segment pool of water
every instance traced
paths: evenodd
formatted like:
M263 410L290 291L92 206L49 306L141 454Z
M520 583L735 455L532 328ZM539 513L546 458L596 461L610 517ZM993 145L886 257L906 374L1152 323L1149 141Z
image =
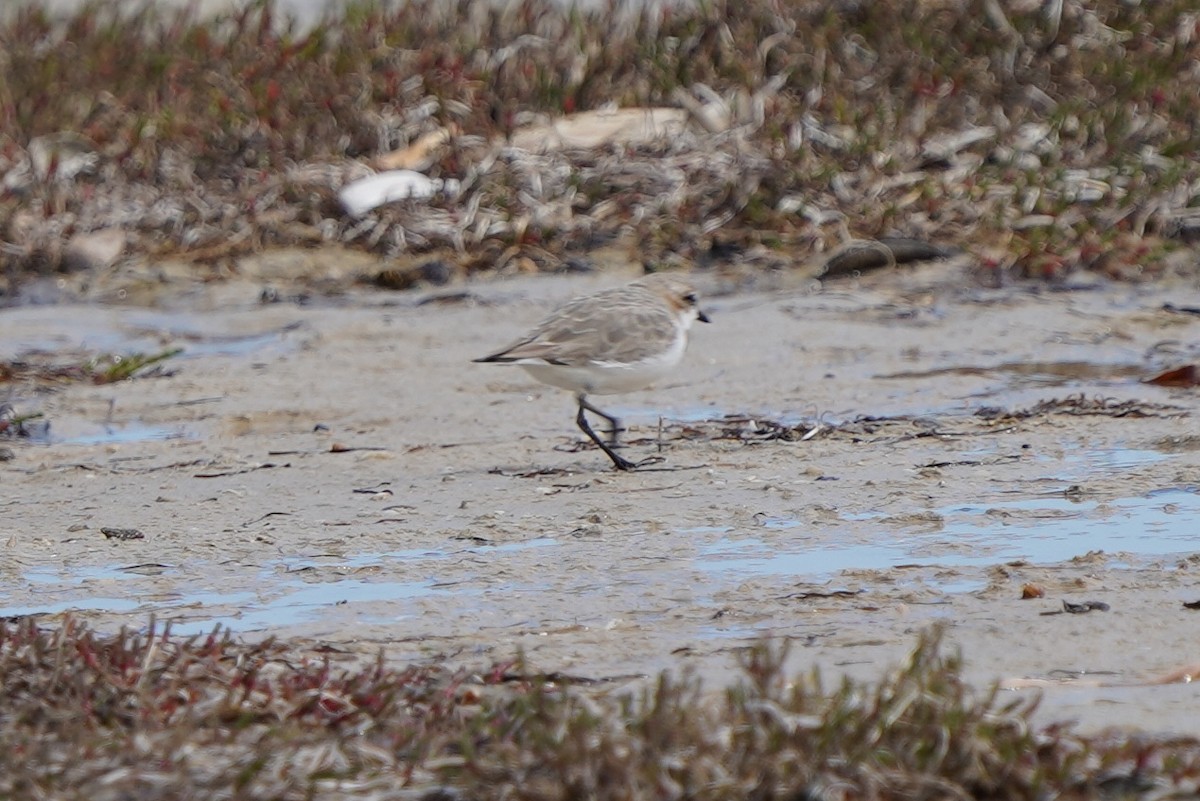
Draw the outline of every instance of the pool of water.
M171 428L147 425L135 421L123 423L99 424L93 427L85 426L86 432L57 439L51 431L47 430L47 440L51 442L60 442L67 444L87 445L124 444L146 441L180 439L186 439L192 435L177 426Z
M471 555L492 557L488 562L535 549L550 549L560 544L555 539L544 537L518 542L474 545L457 549L413 549L346 555L287 556L244 572L224 575L220 590L202 586L188 577L205 571L165 564L89 567L37 567L22 574L30 589L26 602L0 606L0 618L77 611L148 613L172 622L172 630L183 635L206 632L219 625L232 631L256 631L314 621L331 608L383 603L388 611L374 614L376 619L399 620L410 615L405 602L437 593L460 599L478 592L460 581L440 582L436 563ZM430 577L409 582L387 579L391 568L428 561L433 567ZM353 574L366 568L378 569L365 578Z
M828 531L795 534L785 550L754 535L729 531L714 541L697 549L697 567L710 575L783 575L823 580L848 570L881 570L903 566L985 567L1000 562L1022 560L1037 563L1057 563L1095 551L1139 557L1167 556L1200 550L1196 522L1200 517L1200 488L1190 485L1162 488L1144 496L1105 502L1083 498L1074 500L1061 496L950 505L936 510L937 530L896 529L881 518L878 535L863 543L861 536L831 537ZM772 529L800 528L799 521L767 517L761 524ZM857 516L855 522L857 528L870 521L869 516Z

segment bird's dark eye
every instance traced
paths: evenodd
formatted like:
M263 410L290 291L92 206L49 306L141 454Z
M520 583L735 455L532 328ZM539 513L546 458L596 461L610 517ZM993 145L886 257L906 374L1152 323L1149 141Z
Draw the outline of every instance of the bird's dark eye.
M697 302L697 297L695 293L688 293L683 296L683 300L687 302L690 305L695 305Z

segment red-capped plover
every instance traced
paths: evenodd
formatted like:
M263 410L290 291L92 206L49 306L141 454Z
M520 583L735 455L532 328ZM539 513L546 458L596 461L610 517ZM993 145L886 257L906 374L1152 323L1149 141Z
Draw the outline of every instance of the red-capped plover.
M623 286L575 299L556 311L516 342L475 362L520 365L538 381L573 392L578 403L577 426L610 458L618 470L631 470L655 459L632 463L615 452L620 420L587 402L587 395L620 393L645 388L666 374L681 360L687 346L689 328L696 319L708 323L708 317L698 308L696 292L679 276L658 272ZM591 429L584 412L591 412L605 419L611 427L608 444Z

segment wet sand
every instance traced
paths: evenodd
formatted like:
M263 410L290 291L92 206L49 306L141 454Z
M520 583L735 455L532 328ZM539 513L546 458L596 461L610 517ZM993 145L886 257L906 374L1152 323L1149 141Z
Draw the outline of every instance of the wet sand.
M1196 734L1192 686L1156 681L1200 660L1193 633L1200 621L1200 558L1195 533L1200 510L1200 435L1195 434L1196 391L1148 386L1141 379L1200 358L1200 317L1167 307L1198 306L1194 287L1095 283L1063 293L1040 286L987 290L969 286L954 265L940 264L821 285L796 280L772 291L742 290L712 274L696 276L714 324L696 327L684 365L657 389L597 400L627 423L627 456L662 455L658 468L620 474L575 430L572 398L513 369L469 363L520 333L563 299L632 279L633 273L500 280L409 294L348 293L307 303L259 304L262 281L219 283L155 299L153 306L65 305L0 310L0 359L68 361L92 354L185 348L156 375L110 385L17 383L8 399L20 413L42 411L50 422L49 441L4 440L14 457L0 464L0 531L5 553L0 615L74 612L99 627L142 626L151 613L190 633L225 624L251 638L276 633L362 655L384 648L390 659L482 664L524 652L536 668L632 686L660 670L691 668L717 686L729 677L741 649L764 635L788 639L794 668L873 679L905 656L923 627L941 622L980 688L999 680L1009 693L1044 692L1039 719ZM1064 602L1108 604L1087 613L1063 613ZM103 529L138 529L141 539L106 538ZM1026 584L1045 594L1023 601Z

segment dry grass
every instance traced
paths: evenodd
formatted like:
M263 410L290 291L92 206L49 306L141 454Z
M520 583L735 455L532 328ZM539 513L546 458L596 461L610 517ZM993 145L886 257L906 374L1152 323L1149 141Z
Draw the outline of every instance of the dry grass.
M784 674L784 649L763 644L744 652L742 677L718 695L691 679L665 675L643 693L596 693L528 674L520 662L475 673L438 667L395 668L382 659L367 668L337 669L324 657L271 642L249 645L220 633L182 641L159 629L105 637L68 619L59 629L40 628L28 619L0 624L0 677L6 702L0 716L0 795L11 798L86 798L92 801L175 798L302 799L764 799L833 798L918 799L970 798L1017 799L1120 797L1195 792L1200 774L1200 743L1190 740L1084 738L1062 728L1038 730L1029 722L1033 704L973 693L962 683L959 659L944 654L936 630L921 637L909 661L873 687L847 682L828 692L816 677Z
M101 2L61 22L27 8L0 29L0 171L6 188L0 199L3 275L59 269L63 241L74 233L119 225L132 235L135 252L180 255L213 265L272 246L332 243L393 255L439 250L463 270L521 265L557 270L570 255L620 237L634 243L647 263L701 264L735 258L785 265L820 259L851 238L907 237L972 250L986 281L1025 276L1056 278L1081 268L1130 279L1195 268L1191 244L1200 228L1196 73L1200 63L1200 17L1189 0L1044 4L969 0L917 3L713 2L691 9L565 11L550 1L419 0L388 9L361 3L305 32L284 23L268 0L216 21L148 8L120 19ZM684 135L655 143L538 153L509 146L505 137L525 122L604 106L694 105L702 100L732 124L716 133L696 124ZM359 220L346 219L333 200L338 186L369 173L372 159L443 128L457 133L426 172L462 181L461 192L432 201L391 204Z

